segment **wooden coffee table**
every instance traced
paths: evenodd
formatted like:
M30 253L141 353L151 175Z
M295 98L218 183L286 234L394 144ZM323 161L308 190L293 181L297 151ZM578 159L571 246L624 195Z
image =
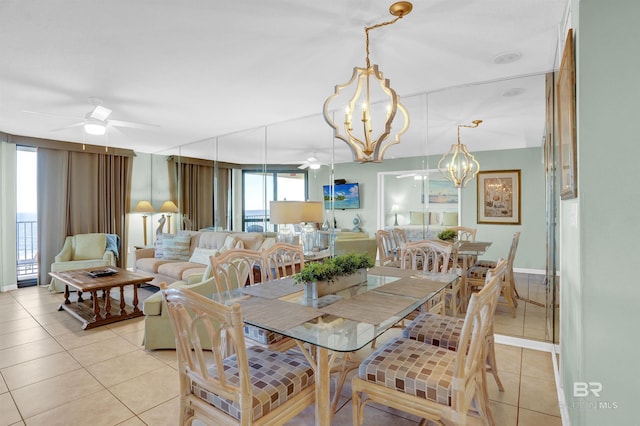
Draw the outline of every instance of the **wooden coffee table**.
M73 270L58 272L50 272L51 276L59 280L65 284L64 303L60 305L59 310L65 310L78 319L83 322L82 329L89 329L111 323L141 316L143 312L138 308L137 284L145 283L151 281L154 277L131 272L121 268L113 267L93 268ZM133 306L126 306L124 296L124 286L133 286ZM119 288L120 301L112 306L112 301L110 296L111 288ZM69 297L69 286L78 290L78 302L70 302ZM107 270L114 271L113 275L97 277L90 275L91 272ZM83 293L91 293L91 299L87 301L83 298ZM101 295L97 295L99 291L103 291Z

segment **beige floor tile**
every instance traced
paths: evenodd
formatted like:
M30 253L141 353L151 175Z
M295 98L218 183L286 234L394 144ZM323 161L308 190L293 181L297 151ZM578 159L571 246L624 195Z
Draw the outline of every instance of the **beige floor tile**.
M508 372L518 374L520 373L522 358L522 348L506 345L496 344L495 348L498 370L500 372Z
M144 317L140 317L132 319L121 321L105 326L110 329L115 333L119 335L124 335L139 330L144 330L145 325L144 321Z
M557 396L555 381L543 380L527 376L526 380L522 380L521 382L519 407L555 416L560 416L559 406Z
M30 306L25 306L24 308L30 315L34 316L38 315L42 315L58 311L61 302L59 301L50 300L48 303L42 304L38 304Z
M164 366L160 368L111 387L109 389L114 395L136 414L141 413L150 409L175 397L179 394L179 383L178 374L176 370L168 366Z
M117 335L107 328L101 327L89 330L85 330L79 329L73 332L59 335L54 338L66 349L69 350L101 341L117 337Z
M148 353L168 365L172 366L173 368L177 368L177 356L176 351L172 349L166 350L159 350L145 351Z
M143 351L135 351L88 366L87 370L92 374L106 387L110 387L151 371L159 368L165 366L165 364L151 355Z
M8 391L8 387L1 373L0 374L0 394L4 393Z
M141 419L137 417L133 417L123 422L118 424L118 426L146 426L146 425Z
M377 405L367 404L364 413L364 425L371 426L386 426L390 425L399 426L414 426L418 423L418 418L409 414L399 412L388 407L384 407ZM352 405L350 400L346 405L337 412L332 423L335 426L353 426ZM313 423L313 415L307 417L309 413L313 413L314 407L312 406L295 418L290 421L286 426L305 426Z
M147 425L162 426L173 426L179 424L179 409L180 405L179 401L179 397L175 397L151 409L139 414L139 418Z
M32 315L38 323L42 325L46 325L54 323L68 320L73 319L68 312L64 311L60 311L56 310L55 312L51 312L40 315ZM80 326L82 324L77 320L75 320Z
M8 305L3 305L3 308L0 312L0 322L12 321L20 319L28 318L32 316L23 308L19 305Z
M125 334L121 334L121 337L125 339L129 342L134 345L139 349L143 349L144 334L145 332L144 328Z
M499 334L518 337L523 337L524 333L524 329L523 325L516 325L518 324L511 325L507 325L498 323L494 323L494 330L495 334Z
M62 335L81 331L82 323L76 319L70 316L65 312L66 315L60 319L60 321L46 323L41 326L53 337Z
M51 337L42 327L34 327L10 333L0 334L0 350L40 340L47 339Z
M8 388L12 390L22 387L72 371L79 369L81 365L66 352L61 352L52 355L25 362L0 370L7 384Z
M40 324L34 319L31 317L23 318L11 321L0 322L0 335L7 333L12 333L40 326Z
M555 377L553 367L552 353L528 349L523 349L522 364L522 375L533 377L539 379L554 381Z
M15 423L21 421L21 417L17 407L16 406L10 393L7 392L0 394L0 426L10 425Z
M554 416L525 409L521 408L520 407L518 415L518 426L538 426L542 425L547 426L562 426L562 421L560 417Z
M64 348L56 341L52 338L48 338L1 350L0 351L0 369L13 365L64 351Z
M489 392L489 396L490 400L515 406L517 407L519 398L520 386L520 375L518 374L498 370L500 378L504 388L504 392L500 392L494 379L493 375L489 374L487 376L487 381Z
M78 400L78 399L103 390L103 388L84 368L67 373L11 391L17 406L25 419L58 407L63 404Z
M542 341L548 341L547 337L546 336L546 332L544 329L534 328L529 327L525 326L523 334L523 338Z
M508 404L501 403L494 401L490 401L489 406L496 426L514 426L518 425L518 407Z
M115 337L99 341L69 350L69 352L78 362L84 366L86 366L100 362L109 359L114 358L120 355L137 350L138 348L121 337L114 334Z
M102 390L88 395L58 406L53 409L35 416L25 419L29 426L84 426L88 424L92 426L110 426L115 425L133 417L133 413L110 393L106 390ZM96 409L98 406L100 411L97 416Z

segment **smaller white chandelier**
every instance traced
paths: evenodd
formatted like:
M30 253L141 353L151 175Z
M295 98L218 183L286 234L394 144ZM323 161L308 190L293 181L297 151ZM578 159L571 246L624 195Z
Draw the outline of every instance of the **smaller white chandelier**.
M402 1L392 4L389 11L396 19L365 28L366 40L366 68L354 67L352 77L347 83L335 86L334 94L328 97L324 104L323 114L326 122L334 129L334 137L343 140L352 150L354 160L362 163L369 162L381 162L387 149L391 146L399 143L401 135L406 132L409 124L408 112L400 102L397 93L391 88L389 79L384 79L376 64L371 65L369 57L369 30L392 24L411 12L413 6L410 2ZM347 88L355 82L355 87L348 90L351 94L346 103L343 128L334 121L328 105ZM405 123L397 126L400 130L391 136L392 125L399 110ZM361 107L361 125L354 126L352 120L356 107ZM386 98L384 102L371 102L377 98Z
M444 154L438 163L438 168L442 175L452 182L456 188L464 188L469 181L474 179L480 169L480 165L473 155L469 153L466 146L460 142L460 127L473 128L478 127L482 120L474 120L472 125L458 125L457 136L458 139L457 144L452 144L451 148L448 153Z

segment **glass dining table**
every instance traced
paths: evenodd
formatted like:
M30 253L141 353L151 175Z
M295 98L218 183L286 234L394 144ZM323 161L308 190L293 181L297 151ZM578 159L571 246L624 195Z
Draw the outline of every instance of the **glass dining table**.
M239 303L241 307L245 323L292 338L308 361L314 369L316 393L315 416L315 425L330 425L333 417L330 389L330 375L339 353L355 352L369 344L413 311L425 305L436 295L458 278L456 274L426 274L421 272L390 267L375 267L368 270L367 281L344 290L315 299L305 297L302 284L297 284L289 277L237 289L215 295L216 299L227 304Z

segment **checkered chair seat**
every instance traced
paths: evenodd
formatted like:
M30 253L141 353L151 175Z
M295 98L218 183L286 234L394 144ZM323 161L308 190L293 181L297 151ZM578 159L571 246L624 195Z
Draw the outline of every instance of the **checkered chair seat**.
M449 406L452 399L452 382L456 353L445 349L414 340L397 337L389 341L374 352L359 366L358 378L415 396Z
M467 278L473 279L484 280L486 279L487 273L490 269L493 269L493 267L484 266L480 266L477 262L474 266L470 267L467 271Z
M402 338L417 340L425 343L454 351L456 351L458 346L464 321L465 319L425 312L419 315L408 325L403 329Z
M264 345L268 345L273 344L282 340L286 337L280 334L262 329L257 327L245 324L243 329L245 337Z
M253 396L252 412L254 421L264 416L274 409L305 388L314 384L314 375L313 370L304 358L258 347L248 347L247 353ZM210 392L192 382L192 390L193 394L240 421L239 405ZM228 383L234 386L240 386L240 378L235 354L224 360L224 366ZM208 369L209 375L217 378L217 372L215 366Z

